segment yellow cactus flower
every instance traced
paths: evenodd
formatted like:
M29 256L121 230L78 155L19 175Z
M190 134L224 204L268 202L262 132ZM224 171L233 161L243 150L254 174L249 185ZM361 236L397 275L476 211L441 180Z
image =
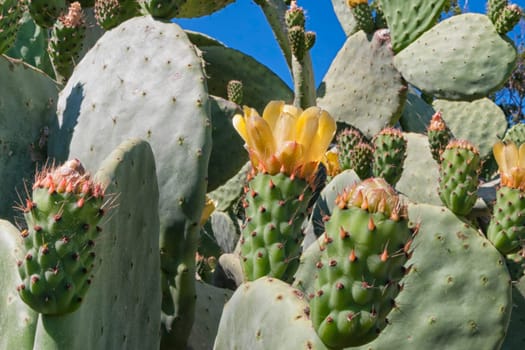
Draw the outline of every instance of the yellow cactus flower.
M368 4L368 0L347 0L348 6L351 8L353 8L359 5L364 4Z
M494 156L499 168L499 172L501 177L501 185L504 186L519 189L525 192L525 144L522 144L519 148L513 142L507 143L498 142L494 145L493 150Z
M281 172L308 180L312 179L336 131L336 124L333 118L325 111L318 107L310 107L305 110L286 104L282 101L272 101L265 107L262 118L253 108L244 107L244 115L235 115L233 122L234 127L244 140L254 169L260 172L274 174Z

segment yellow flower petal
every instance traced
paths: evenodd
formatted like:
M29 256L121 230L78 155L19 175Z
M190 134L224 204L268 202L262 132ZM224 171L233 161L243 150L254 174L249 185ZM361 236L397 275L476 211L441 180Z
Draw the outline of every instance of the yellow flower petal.
M263 118L269 125L273 132L274 129L275 131L275 126L278 119L282 112L284 105L284 101L272 101L268 103L263 112Z
M199 223L201 227L205 224L213 212L216 208L216 204L215 203L211 198L206 195L204 208L201 214L200 222Z
M246 125L244 117L238 114L233 117L233 118L232 122L235 129L247 144L248 144L248 135L246 129Z
M331 117L329 113L323 110L320 114L319 118L319 122L316 137L311 141L307 156L305 154L305 161L320 161L323 157L335 134L337 126L335 120Z
M303 153L304 146L294 141L289 141L284 143L276 155L280 162L283 168L282 171L288 174L293 173L300 164Z
M270 128L268 124L264 119L257 115L253 115L245 116L246 124L246 128L249 141L248 145L258 156L260 160L270 156L275 153L276 147L274 137Z
M276 122L273 132L275 139L276 145L282 145L288 141L294 141L295 131L296 124L298 116L289 113L283 112L280 116Z
M296 124L296 138L297 142L303 145L309 150L309 146L316 136L319 124L319 116L321 112L321 109L317 107L310 107L303 112L299 117Z

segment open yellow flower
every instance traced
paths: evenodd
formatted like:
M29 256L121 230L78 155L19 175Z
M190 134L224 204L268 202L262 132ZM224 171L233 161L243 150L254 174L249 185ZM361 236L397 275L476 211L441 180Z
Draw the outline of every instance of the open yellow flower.
M305 110L286 104L282 101L272 101L265 107L262 118L253 108L244 107L244 115L235 115L233 122L234 127L244 140L253 166L257 171L272 174L281 172L308 180L312 179L336 131L336 124L329 113L317 107L311 107Z
M523 144L518 148L513 142L507 143L498 142L494 145L493 150L494 156L499 168L499 172L501 177L501 185L504 186L519 189L525 192L525 144Z

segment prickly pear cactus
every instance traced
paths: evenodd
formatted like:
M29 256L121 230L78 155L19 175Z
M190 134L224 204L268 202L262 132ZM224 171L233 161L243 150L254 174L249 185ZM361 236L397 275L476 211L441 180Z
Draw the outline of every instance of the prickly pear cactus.
M125 21L140 14L140 7L137 0L96 0L94 6L94 13L98 24L104 29L109 30L115 27Z
M410 246L412 234L408 226L406 208L401 202L395 191L382 178L371 178L349 188L336 199L336 206L325 226L326 232L323 237L321 259L316 263L317 276L310 302L311 316L314 327L322 340L329 348L340 348L365 344L377 337L379 333L387 324L386 316L395 304L393 300L401 289L398 283L405 273L403 266L411 252Z
M479 176L481 169L481 161L479 153L476 147L469 142L464 140L454 140L449 143L441 154L439 188L439 194L442 201L450 210L458 215L466 215L472 210L477 198L477 191L479 183Z
M427 135L430 148L433 157L439 164L441 161L441 155L453 137L452 133L446 124L442 117L442 112L437 112L433 115L428 128Z
M104 189L102 185L94 182L78 160L72 160L57 168L45 169L37 174L32 190L32 195L25 200L25 204L20 203L20 208L24 214L26 225L20 234L24 242L24 249L18 259L17 264L22 282L17 289L22 300L39 313L50 315L60 315L75 311L81 304L90 286L96 256L94 247L102 229L98 225L107 208L104 198Z
M372 174L376 177L383 177L390 185L394 186L401 177L403 170L403 165L406 155L407 142L400 130L392 128L386 128L374 137L373 142L374 146Z
M51 28L55 22L62 13L67 11L67 4L65 0L28 0L28 6L29 12L37 24L42 27L47 28Z

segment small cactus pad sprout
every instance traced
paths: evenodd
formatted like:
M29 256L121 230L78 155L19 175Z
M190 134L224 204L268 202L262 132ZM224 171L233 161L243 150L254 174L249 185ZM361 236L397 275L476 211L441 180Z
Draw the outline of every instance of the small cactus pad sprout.
M489 239L501 253L506 254L517 252L522 246L522 242L525 238L525 145L521 145L519 148L512 142L505 144L499 141L493 148L494 156L498 165L501 179L501 186L497 191L496 198L496 202L493 209L493 217L486 232Z
M322 340L328 347L338 349L366 344L377 337L379 333L387 324L386 316L395 305L394 299L400 290L399 282L404 274L403 266L411 254L410 245L413 236L408 226L407 211L396 192L383 178L370 178L362 182L354 184L339 194L333 211L325 226L325 232L321 242L321 256L316 265L318 274L314 284L314 291L310 301L310 315L315 329Z
M367 0L348 0L348 4L357 23L357 29L365 31L367 33L371 33L374 31L375 25L371 7L369 5Z
M452 140L441 154L441 160L439 186L439 195L443 203L453 212L458 215L467 215L472 209L477 199L477 191L479 183L479 174L481 170L481 161L478 149L468 141L462 140Z
M318 168L333 137L336 129L336 123L327 112L317 107L311 107L305 110L288 105L281 101L272 101L266 107L261 118L254 109L245 107L244 116L236 115L233 120L234 126L246 143L253 168L245 193L243 204L247 218L242 226L241 247L241 259L246 280L253 280L266 275L286 280L291 279L299 261L300 248L303 237L301 226L306 216L306 210L312 194Z
M453 137L453 136L442 117L442 113L438 111L432 117L427 131L429 143L432 155L435 160L439 163L441 160L441 154Z
M81 51L86 28L84 17L81 6L79 2L72 2L67 13L59 17L52 29L48 47L48 51L54 67L57 77L61 80L67 80L72 73Z
M227 92L228 100L237 104L238 105L242 105L243 101L243 84L241 81L237 80L232 80L228 82L227 87Z
M46 168L37 174L31 197L26 199L25 205L19 205L24 214L27 227L20 232L25 248L17 262L22 283L17 288L20 296L25 303L38 312L51 315L58 315L72 312L79 307L90 285L95 261L94 247L101 230L98 225L104 214L104 190L100 184L94 183L79 161L75 159L55 168Z
M515 26L520 20L522 16L522 11L518 5L512 4L505 7L498 18L494 24L497 32L502 35L504 35L512 30Z
M372 171L374 176L383 178L394 187L402 175L404 161L406 157L407 142L402 133L398 129L390 128L386 128L374 137L373 142L375 151L373 155L374 159Z

